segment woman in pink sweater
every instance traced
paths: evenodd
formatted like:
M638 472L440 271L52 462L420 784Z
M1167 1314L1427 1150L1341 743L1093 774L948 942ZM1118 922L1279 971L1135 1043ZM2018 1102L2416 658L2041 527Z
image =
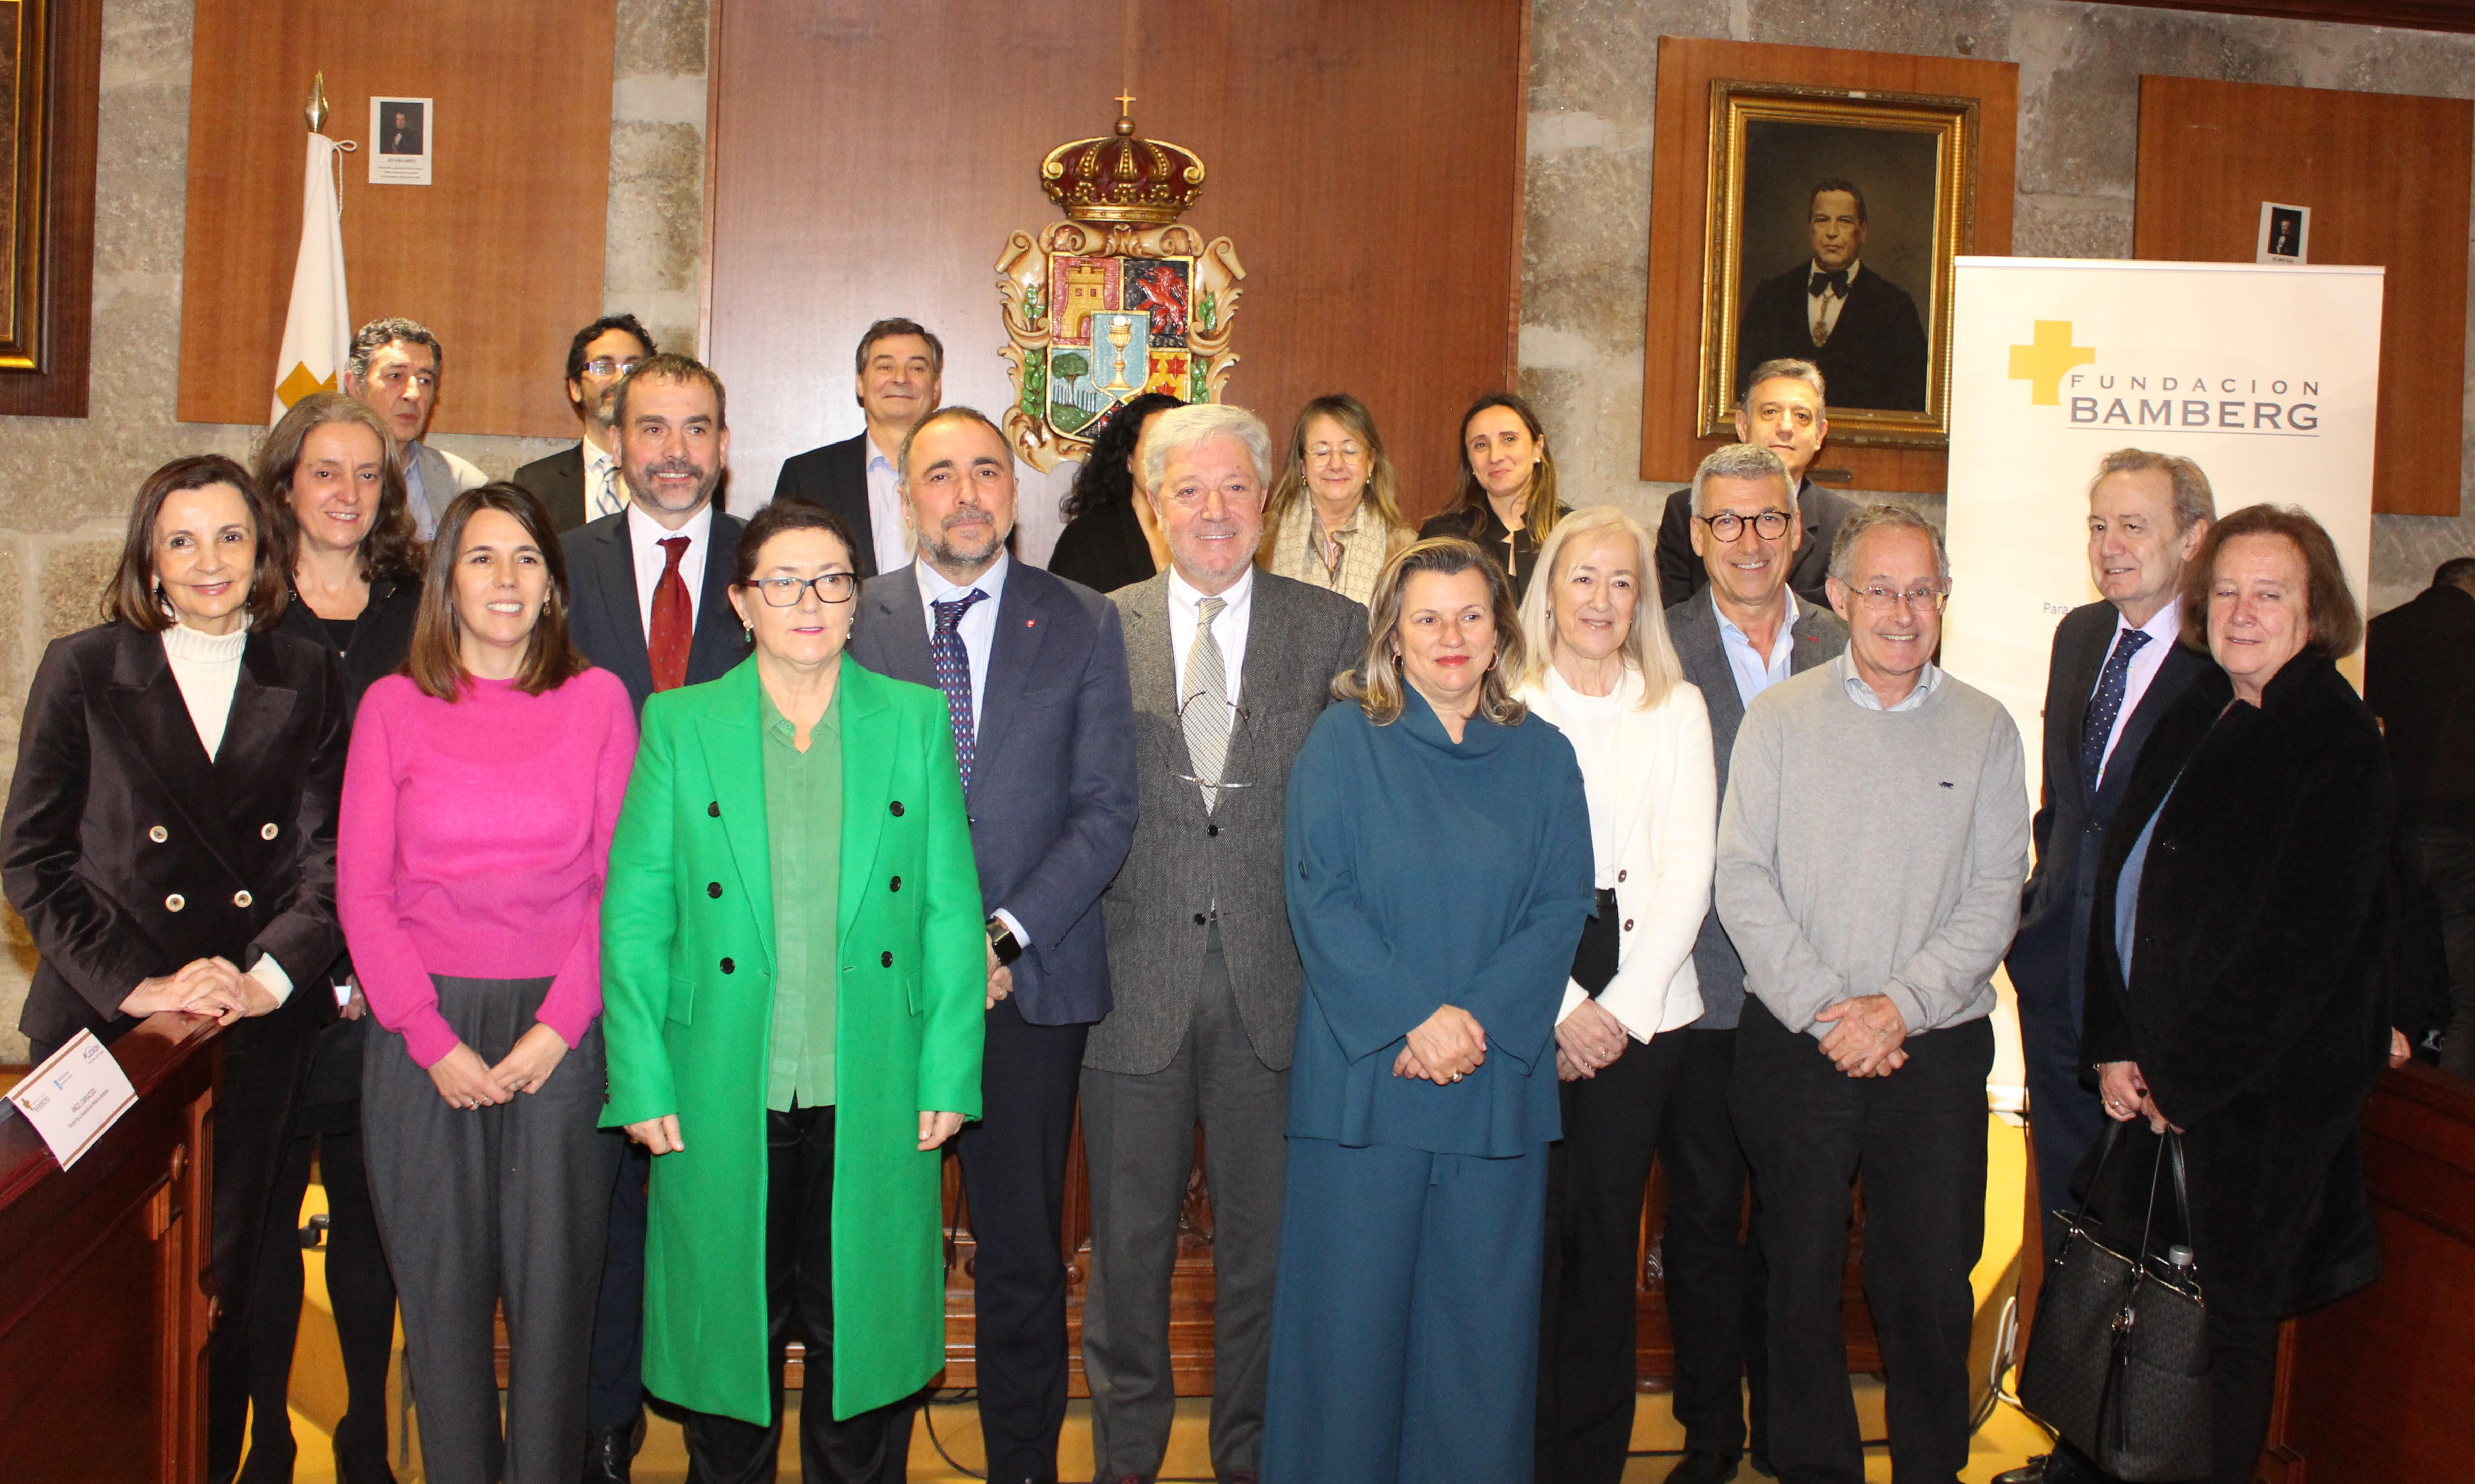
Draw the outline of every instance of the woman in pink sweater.
M399 1286L427 1476L437 1483L576 1478L581 1468L587 1354L618 1142L595 1131L604 1090L598 926L607 856L638 740L631 705L619 679L590 666L567 639L564 562L539 501L514 485L492 484L459 497L440 523L404 672L376 681L362 699L349 754L338 830L338 909L367 1003L385 1033L368 1041L363 1086L364 1138L373 1195ZM492 1307L503 1301L512 1352L503 1439L493 1374Z

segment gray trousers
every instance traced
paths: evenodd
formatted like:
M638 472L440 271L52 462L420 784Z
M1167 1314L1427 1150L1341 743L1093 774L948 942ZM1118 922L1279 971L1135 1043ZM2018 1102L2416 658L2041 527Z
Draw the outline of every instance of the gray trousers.
M1082 1076L1082 1119L1090 1182L1092 1267L1085 1301L1082 1350L1091 1397L1094 1465L1098 1477L1157 1475L1164 1456L1176 1407L1168 1340L1170 1288L1197 1123L1203 1125L1213 1224L1214 1376L1210 1433L1211 1454L1218 1477L1259 1471L1270 1336L1270 1316L1286 1180L1287 1074L1263 1065L1241 1024L1215 931L1188 1034L1166 1069L1139 1076L1085 1067Z
M363 1137L371 1192L399 1289L426 1477L433 1484L567 1484L582 1472L586 1369L618 1145L596 1131L607 1080L599 1021L536 1092L475 1111L451 1108L397 1034L369 1034L363 1069ZM440 1011L466 1045L494 1065L530 1026L551 980L493 981L432 975ZM503 1439L493 1363L493 1308L503 1302L511 1350Z

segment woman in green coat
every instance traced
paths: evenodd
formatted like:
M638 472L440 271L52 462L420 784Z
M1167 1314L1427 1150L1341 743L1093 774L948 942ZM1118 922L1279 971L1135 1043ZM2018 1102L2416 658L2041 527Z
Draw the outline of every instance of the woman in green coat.
M785 1344L796 1332L807 1346L801 1449L806 1480L875 1480L888 1444L888 1405L919 1390L943 1363L939 1147L979 1110L985 968L979 892L943 695L843 662L857 592L847 534L830 512L788 501L760 511L740 538L732 602L754 639L754 656L719 680L653 696L611 855L601 926L610 1098L601 1118L652 1151L644 1371L648 1390L693 1411L686 1434L696 1475L714 1484L774 1476Z

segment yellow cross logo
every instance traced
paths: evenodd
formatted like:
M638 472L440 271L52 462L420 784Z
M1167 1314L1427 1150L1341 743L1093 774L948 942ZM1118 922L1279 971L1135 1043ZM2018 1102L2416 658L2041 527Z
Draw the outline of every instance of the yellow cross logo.
M2074 346L2071 321L2035 321L2032 344L2010 347L2009 377L2033 383L2032 405L2058 405L2061 378L2073 368L2095 362L2095 349Z

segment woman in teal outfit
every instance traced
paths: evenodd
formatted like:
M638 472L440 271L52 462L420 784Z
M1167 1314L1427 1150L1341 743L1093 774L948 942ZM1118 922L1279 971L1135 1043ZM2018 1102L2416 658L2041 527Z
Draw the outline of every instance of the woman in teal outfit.
M1364 661L1343 676L1292 768L1287 815L1287 900L1305 973L1287 1129L1290 1148L1264 1437L1266 1484L1451 1479L1468 1484L1527 1484L1531 1473L1548 1145L1560 1133L1553 1029L1583 922L1592 911L1594 860L1582 779L1569 742L1512 697L1525 660L1512 593L1503 571L1467 541L1436 538L1399 552L1376 581Z

